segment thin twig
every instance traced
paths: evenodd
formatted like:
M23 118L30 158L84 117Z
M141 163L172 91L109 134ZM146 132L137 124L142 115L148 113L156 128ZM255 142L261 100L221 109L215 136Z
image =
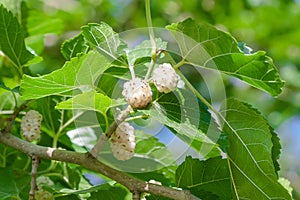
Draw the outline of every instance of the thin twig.
M97 158L98 155L102 148L105 144L107 141L115 131L119 124L125 120L128 115L132 110L131 106L128 106L126 109L121 112L115 120L110 126L108 129L106 134L101 134L101 135L97 142L93 147L90 152L90 153L93 157Z
M30 200L34 200L34 197L36 185L36 179L37 171L39 163L39 158L34 154L32 154L31 159L32 159L32 163L31 178L31 185L29 194L29 198Z

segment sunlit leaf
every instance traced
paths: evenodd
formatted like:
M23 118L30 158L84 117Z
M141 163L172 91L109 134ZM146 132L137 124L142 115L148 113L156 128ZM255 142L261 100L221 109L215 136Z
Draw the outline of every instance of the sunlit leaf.
M92 47L96 49L102 53L108 56L114 60L118 59L118 47L120 46L121 42L117 33L115 33L113 29L107 24L103 22L99 24L95 23L91 23L87 25L82 27L82 33L85 39L90 43Z
M121 105L126 103L123 101L113 100L107 96L102 94L103 93L97 93L94 91L89 91L78 95L65 101L61 102L57 104L56 109L73 109L88 110L92 110L105 114L109 108Z
M228 34L206 24L199 25L191 19L188 19L182 22L168 26L166 28L170 30L178 44L181 55L187 63L197 66L217 70L228 75L236 77L253 86L269 93L274 96L277 96L281 91L284 82L280 79L279 74L270 57L266 56L265 52L261 51L251 54L245 54L239 49L238 44L235 39Z
M13 62L15 66L20 67L24 65L35 56L27 50L25 45L24 38L24 34L23 30L16 17L2 5L0 5L0 31L1 35L0 40L0 48L3 53Z
M203 161L197 159L193 159L189 156L178 168L176 171L176 182L178 187L185 188L191 191L193 194L202 199L219 199L221 200L232 199L231 186L229 169L227 164L227 160L220 157L213 158Z
M47 96L59 94L65 96L70 96L72 91L76 89L86 90L88 88L92 89L96 83L97 78L108 68L110 63L105 57L100 54L92 51L88 53L88 54L73 58L65 64L62 68L51 73L43 76L37 77L32 77L25 75L21 84L21 93L23 99L35 99Z
M223 131L227 134L229 142L229 146L227 149L228 162L231 173L231 178L232 186L234 189L234 196L239 199L251 199L255 196L255 199L291 199L291 198L287 191L278 183L277 179L278 179L273 162L272 155L273 146L278 144L276 143L272 144L272 130L264 118L257 111L246 104L234 99L229 99L223 106L221 112L225 119Z

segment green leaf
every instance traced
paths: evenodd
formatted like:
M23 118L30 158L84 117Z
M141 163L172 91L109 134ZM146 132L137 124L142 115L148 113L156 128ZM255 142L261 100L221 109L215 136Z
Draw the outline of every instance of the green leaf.
M24 8L24 6L25 2L21 0L17 0L13 1L9 0L1 0L0 2L4 7L12 12L14 16L18 17L17 18L21 20L21 16L22 18L26 16L27 15L23 16Z
M17 196L19 192L14 179L13 176L13 172L14 171L3 168L0 168L0 173L2 178L0 180L0 199L5 199L11 197Z
M283 85L283 81L280 79L279 74L270 57L266 56L265 52L261 51L251 54L245 54L239 49L238 44L234 38L227 33L221 31L209 25L205 24L198 25L196 22L191 19L184 20L185 21L167 26L173 35L179 46L181 55L186 62L196 66L217 70L231 76L238 78L251 85L257 88L267 92L274 96L279 94Z
M102 53L103 53L108 56L109 56L115 60L118 58L118 47L120 46L121 42L117 33L115 33L113 29L107 24L103 22L99 23L101 24L94 23L90 23L87 25L82 27L82 33L86 40L90 43L93 48L95 48Z
M104 184L99 187L98 191L94 192L91 193L91 197L88 198L88 200L97 200L101 199L110 200L128 200L132 199L130 192L123 186L122 186L119 184L112 185L108 183L106 184Z
M44 35L33 35L35 36L30 36L25 39L25 42L28 47L34 50L35 53L39 55L41 54L44 48Z
M88 110L92 110L105 114L109 108L125 104L125 102L120 100L113 100L107 96L102 94L103 93L97 93L94 91L89 91L78 95L65 101L59 103L55 108L58 109L73 109Z
M20 90L22 95L22 99L36 99L52 95L57 95L70 96L72 91L76 89L86 90L94 88L94 84L96 84L97 79L109 66L109 61L102 55L96 52L92 51L85 55L81 55L78 57L72 58L71 61L67 61L62 68L51 73L43 76L37 77L32 77L24 75Z
M80 181L81 173L79 169L78 171L78 167L75 167L71 168L69 164L66 168L67 170L68 180L71 187L72 188L78 188Z
M0 31L1 35L0 40L0 47L3 53L13 62L15 66L20 67L24 65L30 60L35 56L27 50L25 45L24 38L24 34L23 30L16 17L14 17L12 13L6 9L3 5L0 5Z
M66 60L70 60L72 58L77 56L77 54L82 53L87 53L89 47L86 43L82 34L80 34L69 40L67 40L63 43L61 47L61 51Z
M4 84L1 80L0 83L0 88L2 88L8 91L9 91L13 90L11 89L5 85L5 82Z
M126 48L125 51L127 55L128 63L130 66L134 66L135 63L137 59L139 59L147 57L151 58L152 56L152 45L150 40L145 40L139 45L138 45L133 49ZM162 39L160 38L156 38L155 41L157 50L158 49L165 50L167 47L167 42L162 41Z
M226 159L222 159L221 157L217 157L213 158L203 161L197 159L193 159L189 156L178 168L176 171L176 179L177 187L185 188L191 191L191 193L202 199L219 199L221 200L232 199L231 186L229 170Z
M222 107L221 112L225 119L223 130L228 135L229 145L227 152L228 162L231 173L231 179L234 190L234 195L238 199L251 199L255 196L255 199L291 199L291 198L287 191L278 183L272 156L272 151L273 145L278 145L272 143L272 130L266 121L257 110L253 109L249 105L234 99L228 99Z

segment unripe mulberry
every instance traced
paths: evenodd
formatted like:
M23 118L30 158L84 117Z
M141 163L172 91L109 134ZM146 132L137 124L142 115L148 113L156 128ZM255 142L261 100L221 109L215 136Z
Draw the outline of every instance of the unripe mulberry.
M119 160L127 160L133 157L136 144L135 140L134 129L130 124L126 122L122 122L117 128L113 135L112 135L110 143L111 150L115 158Z
M157 88L159 92L162 92L167 93L172 91L175 90L178 82L178 76L172 66L168 63L164 63L160 65L153 71L153 75L152 77L154 84Z
M128 104L132 106L132 108L143 108L147 106L150 101L151 103L152 97L152 92L151 88L147 82L139 78L135 78L129 81L124 83L122 94L125 98L127 100Z
M21 125L21 129L22 135L26 140L30 142L34 140L39 140L41 131L40 129L41 127L42 115L37 112L38 111L31 110L30 111L29 110L23 118L22 116Z

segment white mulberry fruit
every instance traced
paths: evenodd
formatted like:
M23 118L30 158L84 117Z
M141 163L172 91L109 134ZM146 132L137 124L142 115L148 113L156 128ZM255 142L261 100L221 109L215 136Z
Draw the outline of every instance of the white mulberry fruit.
M143 108L147 106L150 101L151 103L152 97L152 92L151 88L147 82L139 78L135 78L125 83L124 84L122 94L130 105L133 107L131 108Z
M133 157L136 144L135 140L134 129L130 124L126 122L122 122L117 128L113 135L112 135L110 143L111 150L113 154L114 157L119 160L127 160Z
M168 63L163 63L156 68L154 69L152 78L155 85L159 92L162 92L167 93L172 91L176 89L178 81L178 76L172 66Z
M30 142L34 140L39 140L41 131L40 129L41 127L42 115L36 111L32 110L29 110L23 118L22 116L21 125L21 129L22 135L26 140Z

